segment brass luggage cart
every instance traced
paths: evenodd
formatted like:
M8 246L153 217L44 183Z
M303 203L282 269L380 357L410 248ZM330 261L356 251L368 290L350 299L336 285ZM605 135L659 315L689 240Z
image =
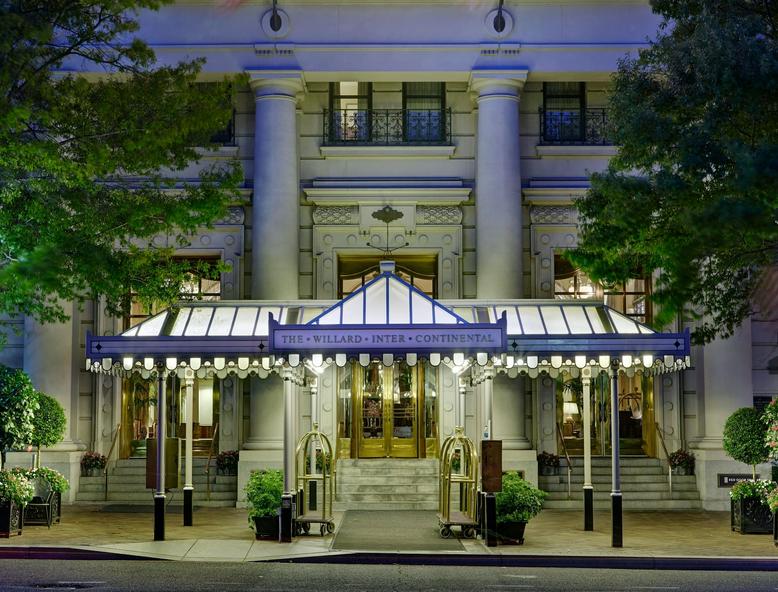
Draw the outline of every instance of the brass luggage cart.
M444 440L441 452L439 495L439 518L440 537L449 538L453 536L452 527L459 526L463 537L472 538L476 536L478 523L477 514L478 458L473 442L465 436L462 427L457 426L453 435ZM456 508L452 510L452 501Z
M318 430L318 424L314 423L312 430L301 437L297 444L295 468L297 495L297 514L295 518L295 534L309 533L313 524L319 524L321 536L334 533L334 526L332 504L334 493L334 478L335 474L333 448L327 436Z

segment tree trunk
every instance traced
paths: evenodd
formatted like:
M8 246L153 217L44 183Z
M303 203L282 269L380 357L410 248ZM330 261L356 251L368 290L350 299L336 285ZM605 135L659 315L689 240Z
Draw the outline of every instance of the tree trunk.
M37 447L35 459L35 464L34 468L40 468L40 459L41 449L40 445Z

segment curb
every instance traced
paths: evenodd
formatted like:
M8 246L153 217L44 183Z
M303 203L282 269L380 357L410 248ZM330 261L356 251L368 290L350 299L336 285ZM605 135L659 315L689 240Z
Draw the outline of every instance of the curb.
M436 566L440 565L482 567L536 567L559 568L622 569L663 570L740 571L778 571L778 558L698 557L652 557L630 556L623 557L591 556L501 555L452 555L416 553L412 554L394 553L374 553L358 552L356 553L324 557L318 556L267 560L267 562L339 564L424 565Z
M68 560L142 560L153 561L164 560L160 558L121 554L111 551L101 551L82 548L60 547L20 547L0 547L0 559L45 559Z

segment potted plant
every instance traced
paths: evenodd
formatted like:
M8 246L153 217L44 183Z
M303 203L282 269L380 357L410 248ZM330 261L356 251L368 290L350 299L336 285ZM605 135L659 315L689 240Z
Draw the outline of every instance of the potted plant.
M539 464L539 474L546 476L559 474L560 458L558 455L544 451L537 455L537 459Z
M53 521L59 523L61 519L62 499L62 494L70 488L69 483L67 479L64 475L57 471L48 467L39 467L29 472L29 478L32 479L39 477L45 479L49 484L54 494L52 501L52 511Z
M16 472L0 470L0 537L8 537L21 534L23 525L23 507L32 500L34 489L30 480L23 475Z
M768 494L776 487L776 483L766 480L747 481L737 482L730 491L731 505L731 529L742 534L769 534L773 532L773 518L769 503Z
M547 494L522 478L517 472L510 472L503 475L502 480L502 490L496 494L496 510L497 534L501 542L512 544L523 544L526 523L540 512Z
M283 491L283 475L281 470L267 469L251 471L248 482L244 489L249 509L248 519L250 526L254 529L256 538L260 540L279 540L279 513Z
M53 446L62 440L66 426L66 416L63 408L56 399L42 392L35 392L38 404L38 409L35 413L32 422L33 426L32 437L29 442L36 448L35 466L40 468L40 457L41 447Z
M766 426L765 444L767 446L769 457L775 461L778 461L778 399L773 399L765 408L763 412L762 418Z
M227 450L219 453L216 458L217 473L221 475L233 476L237 474L238 470L239 452L236 450Z
M775 546L778 546L778 486L777 486L767 494L767 502L769 507L773 514L773 534Z
M669 455L669 463L672 468L674 473L678 475L694 475L695 457L692 452L682 449L678 449Z
M105 468L107 461L106 457L98 452L88 451L83 454L80 463L82 472L82 476L99 476L100 474Z
M723 447L728 456L735 460L752 466L752 479L749 485L739 483L734 486L730 494L731 500L731 526L733 530L746 534L769 533L772 527L770 514L766 504L766 486L756 480L756 465L767 461L769 453L765 435L765 424L759 413L753 408L747 407L736 410L726 421L723 434Z

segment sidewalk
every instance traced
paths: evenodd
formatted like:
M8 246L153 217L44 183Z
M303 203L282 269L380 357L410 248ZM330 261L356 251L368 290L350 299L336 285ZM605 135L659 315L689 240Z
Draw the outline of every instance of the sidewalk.
M245 510L232 508L196 508L193 527L183 527L181 513L168 513L166 517L166 541L153 542L153 513L124 513L101 511L101 506L64 506L62 523L49 529L44 526L26 526L22 536L0 540L0 558L44 557L123 558L229 562L295 560L339 563L344 562L438 563L486 565L526 564L555 566L568 565L599 567L658 567L710 569L778 569L778 550L771 535L742 535L731 532L728 512L624 512L624 546L618 549L611 547L610 515L606 512L595 513L595 532L583 532L583 513L576 511L545 510L527 525L524 545L487 547L479 540L462 540L463 551L421 551L384 553L368 548L357 551L332 550L333 536L322 537L317 534L296 537L292 543L257 541L248 526ZM344 516L335 514L336 527Z

